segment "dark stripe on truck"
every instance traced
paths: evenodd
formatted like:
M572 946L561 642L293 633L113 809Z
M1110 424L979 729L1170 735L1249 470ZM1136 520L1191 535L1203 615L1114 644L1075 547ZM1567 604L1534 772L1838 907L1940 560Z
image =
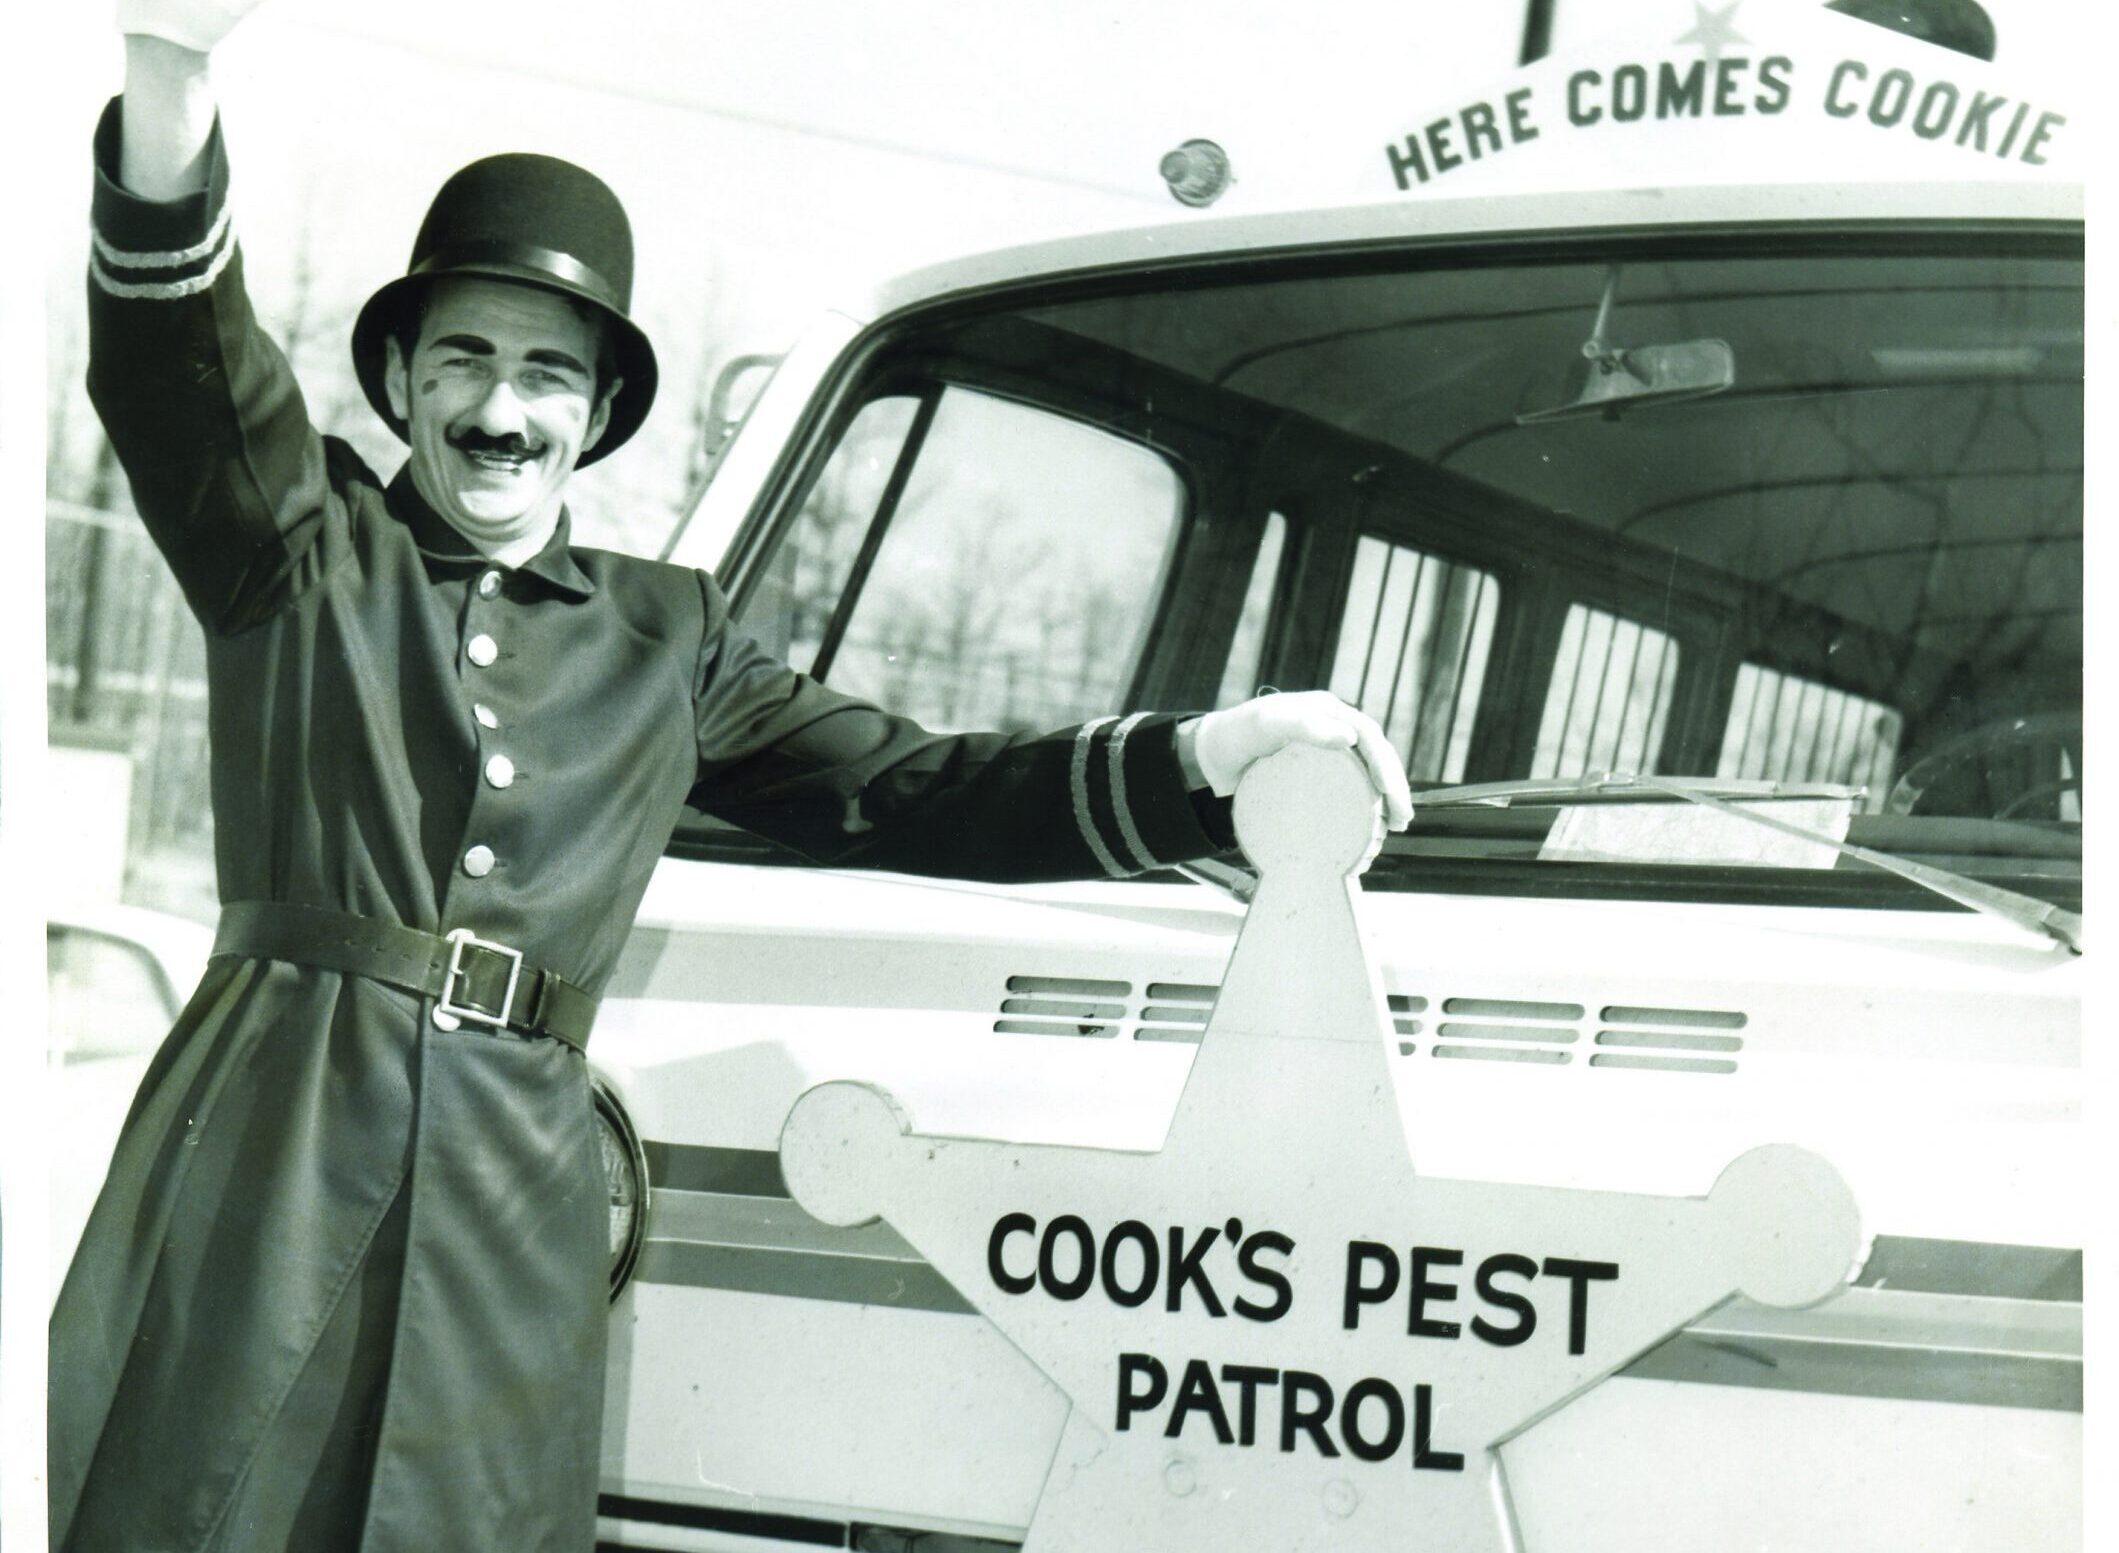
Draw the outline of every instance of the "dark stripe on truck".
M789 1196L776 1152L644 1141L644 1148L650 1183L656 1188L785 1198Z
M954 1314L975 1314L975 1310L932 1265L854 1256L841 1256L765 1248L649 1240L643 1251L636 1276L639 1281Z
M1902 1237L1878 1236L1856 1284L1860 1287L1888 1288L1900 1291L2078 1303L2083 1301L2083 1254L2081 1250Z
M1945 1402L2078 1413L2084 1408L2081 1357L2001 1353L1812 1340L1798 1337L1732 1338L1684 1330L1617 1372L1628 1377L1892 1399Z
M607 1519L708 1530L834 1548L848 1547L849 1524L798 1516L673 1503L602 1493L597 1500L598 1515Z

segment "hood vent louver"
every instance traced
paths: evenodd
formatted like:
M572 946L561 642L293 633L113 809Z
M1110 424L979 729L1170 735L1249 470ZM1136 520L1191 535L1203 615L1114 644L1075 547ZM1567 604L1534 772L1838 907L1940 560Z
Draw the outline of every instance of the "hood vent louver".
M996 1032L1103 1038L1114 1038L1127 1015L1132 989L1130 983L1106 980L1025 976L1009 977L1006 997L1002 1002Z
M1607 1004L1592 1012L1585 1004L1472 997L1440 998L1426 1055L1444 1059L1710 1075L1735 1073L1747 1016L1736 1011ZM1219 989L1217 985L1158 981L1137 989L1128 981L1042 975L1009 976L993 1029L1002 1034L1188 1043L1201 1039ZM1396 992L1387 994L1401 1056L1416 1056L1431 1001L1425 996Z
M1608 1006L1600 1011L1602 1024L1594 1040L1599 1049L1588 1058L1592 1067L1699 1073L1730 1073L1736 1070L1735 1054L1742 1049L1742 1037L1734 1033L1746 1027L1747 1017L1739 1012Z

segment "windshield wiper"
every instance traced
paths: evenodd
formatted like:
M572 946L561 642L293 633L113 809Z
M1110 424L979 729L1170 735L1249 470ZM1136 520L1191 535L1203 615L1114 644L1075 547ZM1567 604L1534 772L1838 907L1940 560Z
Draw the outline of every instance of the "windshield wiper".
M2045 901L1946 870L1863 847L1729 801L1764 798L1857 798L1865 789L1834 784L1654 776L1608 773L1563 779L1535 779L1440 788L1414 793L1414 809L1466 806L1506 807L1518 801L1549 802L1604 798L1624 800L1645 795L1674 798L1698 804L1807 841L1827 845L1848 856L1912 882L1977 911L1990 914L2059 943L2079 955L2082 951L2082 916Z
M1637 797L1644 791L1679 797L1701 795L1728 799L1859 798L1867 789L1833 783L1684 777L1641 777L1632 773L1615 772L1554 779L1525 779L1418 790L1413 793L1414 809L1468 806L1507 807L1520 800L1557 802L1609 796L1623 800Z

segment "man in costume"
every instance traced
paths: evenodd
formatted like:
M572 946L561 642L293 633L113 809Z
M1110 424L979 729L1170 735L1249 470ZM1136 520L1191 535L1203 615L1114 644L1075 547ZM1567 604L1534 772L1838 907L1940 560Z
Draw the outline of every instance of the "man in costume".
M353 330L355 368L374 407L411 446L406 470L384 483L346 445L314 431L286 361L253 320L233 231L206 54L255 0L120 0L127 80L95 136L90 387L147 525L206 632L220 927L211 967L145 1077L52 1320L52 1545L67 1550L418 1549L586 1552L593 1539L605 1339L605 1205L581 1045L650 873L687 802L831 862L992 879L1075 878L1202 857L1230 844L1226 799L1244 765L1294 740L1359 748L1396 825L1409 816L1404 773L1375 723L1323 694L1269 697L1201 718L1133 715L1038 737L938 736L791 672L732 629L723 596L706 574L571 545L561 491L573 468L615 451L640 425L656 390L654 351L629 317L631 235L611 191L569 163L512 154L472 164L444 185L417 237L409 273L370 299Z

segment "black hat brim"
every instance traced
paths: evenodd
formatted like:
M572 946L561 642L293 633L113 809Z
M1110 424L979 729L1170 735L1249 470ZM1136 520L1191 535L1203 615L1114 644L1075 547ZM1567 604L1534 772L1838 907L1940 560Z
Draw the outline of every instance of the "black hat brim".
M619 384L602 437L579 457L576 467L585 467L616 451L641 427L654 400L659 380L658 362L646 335L630 319L587 290L574 288L543 272L500 262L485 262L411 274L385 284L368 299L355 320L351 345L357 378L370 405L400 439L409 441L409 427L392 409L385 387L386 346L410 310L416 307L436 281L457 276L493 279L528 286L573 299L593 307L607 328Z

